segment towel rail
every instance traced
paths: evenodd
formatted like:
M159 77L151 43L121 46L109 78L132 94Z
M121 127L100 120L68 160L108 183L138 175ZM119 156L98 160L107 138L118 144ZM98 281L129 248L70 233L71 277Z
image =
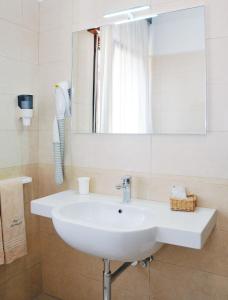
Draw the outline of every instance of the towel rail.
M32 182L32 177L31 177L23 176L25 177L21 177L21 180L23 184L27 184Z
M22 184L27 184L32 182L32 177L24 176L22 177L16 177L21 180Z

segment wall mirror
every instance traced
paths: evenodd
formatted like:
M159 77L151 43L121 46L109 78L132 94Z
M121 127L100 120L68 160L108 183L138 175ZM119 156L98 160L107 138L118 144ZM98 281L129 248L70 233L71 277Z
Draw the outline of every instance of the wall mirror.
M73 89L72 128L76 133L134 134L206 134L206 80L205 35L204 6L194 8L161 14L155 17L148 17L144 19L120 24L112 24L73 33L73 59L72 82Z

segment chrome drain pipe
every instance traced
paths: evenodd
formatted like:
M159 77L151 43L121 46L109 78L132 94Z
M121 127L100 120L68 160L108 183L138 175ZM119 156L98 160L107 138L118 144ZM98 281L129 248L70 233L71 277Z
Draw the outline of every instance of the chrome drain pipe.
M116 270L112 273L110 267L110 260L106 259L103 260L104 264L103 279L103 300L111 300L111 285L119 276L121 274L130 266L137 266L138 263L143 267L146 268L153 259L153 257L151 256L139 262L129 262L124 263Z
M111 300L111 275L110 264L110 260L106 259L104 259L104 263L103 280L103 300Z

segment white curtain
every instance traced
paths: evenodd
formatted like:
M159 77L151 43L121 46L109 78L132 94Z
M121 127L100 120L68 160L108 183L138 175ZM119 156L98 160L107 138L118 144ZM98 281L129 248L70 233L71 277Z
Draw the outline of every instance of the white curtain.
M151 101L149 84L150 84L149 67L150 63L149 50L149 46L150 26L146 19L141 21L117 25L106 26L101 28L101 35L100 66L99 75L100 89L98 97L97 110L97 130L100 132L123 133L143 133L152 131L152 124Z

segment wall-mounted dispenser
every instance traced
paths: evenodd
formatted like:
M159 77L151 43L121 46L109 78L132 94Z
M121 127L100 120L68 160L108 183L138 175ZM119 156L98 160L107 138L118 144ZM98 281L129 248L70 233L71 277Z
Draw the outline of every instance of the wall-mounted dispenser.
M31 120L33 116L33 95L19 95L18 98L18 104L19 114L19 118L22 118L23 124L26 128L27 127L31 125Z

